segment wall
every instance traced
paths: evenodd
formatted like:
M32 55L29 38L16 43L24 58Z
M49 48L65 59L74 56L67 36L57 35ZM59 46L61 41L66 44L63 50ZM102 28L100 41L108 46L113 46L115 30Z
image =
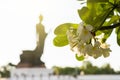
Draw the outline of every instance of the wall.
M83 75L79 76L81 75L74 77L75 76L63 75L53 75L53 70L49 69L41 68L20 68L12 70L11 71L11 76L9 80L120 80L120 75Z

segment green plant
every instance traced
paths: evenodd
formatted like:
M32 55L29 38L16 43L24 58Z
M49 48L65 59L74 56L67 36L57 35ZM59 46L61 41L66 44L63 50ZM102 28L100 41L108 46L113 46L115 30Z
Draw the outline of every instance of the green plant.
M90 56L96 59L97 58L102 56L107 57L108 57L111 51L110 47L109 49L109 44L106 43L106 40L109 38L114 28L116 33L117 38L117 42L120 47L120 0L85 0L86 6L84 6L80 9L78 10L78 14L81 20L83 21L78 24L72 23L64 23L59 25L54 31L54 33L56 36L53 41L54 45L60 47L61 47L65 46L69 44L71 48L72 51L76 53L76 59L80 61L85 59L86 56ZM83 0L77 0L80 1L85 1Z

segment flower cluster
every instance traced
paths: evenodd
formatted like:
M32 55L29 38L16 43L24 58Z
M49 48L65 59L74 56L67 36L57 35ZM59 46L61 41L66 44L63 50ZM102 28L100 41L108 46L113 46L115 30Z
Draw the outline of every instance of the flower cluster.
M67 35L70 46L72 51L76 52L78 56L91 56L95 58L95 59L103 55L104 57L108 57L111 51L108 44L104 43L103 44L100 40L100 38L98 38L94 35L92 33L93 27L90 25L86 25L85 27L84 23L80 23L77 29L72 28L72 27L67 31Z

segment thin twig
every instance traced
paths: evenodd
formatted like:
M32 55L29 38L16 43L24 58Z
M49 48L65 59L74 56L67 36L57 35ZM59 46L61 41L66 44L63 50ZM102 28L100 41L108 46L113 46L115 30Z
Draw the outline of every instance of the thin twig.
M115 23L117 24L114 24L110 26L103 26L100 28L98 29L101 30L105 30L112 29L118 27L120 27L120 23Z

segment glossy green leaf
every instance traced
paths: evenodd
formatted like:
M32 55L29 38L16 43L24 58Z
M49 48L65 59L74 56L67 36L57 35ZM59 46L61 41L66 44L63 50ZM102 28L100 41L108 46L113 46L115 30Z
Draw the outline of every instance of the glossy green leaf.
M93 16L92 18L91 11L86 7L81 8L83 9L78 10L78 13L83 22L88 23L86 24L91 24L92 20Z
M114 0L109 0L109 2L114 3Z
M55 46L62 47L68 45L68 43L67 36L65 35L59 35L55 37L53 41L53 43Z
M119 1L118 3L117 1L118 8L117 6L117 11L120 13L120 0Z
M104 39L103 37L102 42L105 42L111 34L113 30L114 29L108 29L110 30L106 30L102 31L104 32Z
M114 0L114 3L119 5L120 4L120 0Z
M65 35L67 31L70 27L72 27L76 29L77 29L78 25L78 24L69 23L66 23L62 24L55 28L57 29L54 30L54 34L57 35Z
M96 28L100 27L104 22L105 19L109 17L108 14L108 12L110 16L112 13L111 11L110 13L110 11L113 6L114 5L108 4L109 0L87 0L87 7L83 7L79 10L78 11L80 17L85 23L90 24Z
M83 55L79 56L76 54L75 56L78 61L83 61L85 59Z
M87 3L87 6L89 10L89 14L90 16L89 17L91 21L90 24L92 25L93 24L93 20L96 16L96 12L98 4L96 3Z
M116 10L117 10L116 13L117 11L120 15L120 0L114 0L114 4L117 5Z
M119 16L115 15L114 17L113 15L108 23L107 22L105 26L107 26L112 25L112 24L117 22L119 20ZM103 32L105 33L104 40L105 42L107 39L111 34L113 30L114 29L109 29L111 30L104 30Z
M108 29L110 30L106 30L100 31L99 29L96 33L96 35L101 35L99 34L104 33L104 37L102 41L105 42L107 39L111 34L113 30L114 29ZM116 16L112 16L110 20L105 23L104 26L108 26L112 25L112 24L117 22L119 20L119 16L115 15Z
M94 23L95 31L99 30L100 27L103 26L103 25L105 21L105 17L107 20L107 14L111 11L109 9L105 11L97 16L96 17L94 21Z
M120 8L117 8L117 10L120 14Z
M87 0L87 2L93 2L91 3L96 2L108 2L110 0Z
M95 33L96 37L97 36L103 33L101 30L97 30Z
M115 28L115 30L116 35L119 31L119 27Z
M102 38L102 42L105 42L110 36L113 30L114 29L110 29L108 30L101 30L103 31L98 30L96 33L97 36L103 33L104 33L104 37Z
M118 27L116 29L117 39L117 43L120 47L120 27Z
M116 16L112 16L110 20L107 24L108 25L110 25L117 22L120 18L118 15L114 15Z

